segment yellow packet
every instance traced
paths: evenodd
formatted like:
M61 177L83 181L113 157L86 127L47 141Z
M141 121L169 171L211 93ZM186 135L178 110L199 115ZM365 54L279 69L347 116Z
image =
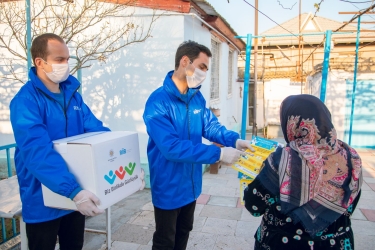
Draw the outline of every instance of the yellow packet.
M240 189L240 201L242 205L244 205L243 196L244 196L244 192L245 188L254 180L246 179L240 179L239 182L240 186L239 191Z
M260 147L253 145L251 145L252 147L255 151L254 153L259 156L262 157L263 161L273 152L274 152L274 150L270 150ZM251 152L250 149L249 151Z
M260 171L263 166L263 163L272 152L273 151L269 150L252 145L253 149L254 147L255 152L248 150L244 151L248 153L246 156L242 156L239 161L235 162L232 166L232 168L252 178L254 178L258 175Z

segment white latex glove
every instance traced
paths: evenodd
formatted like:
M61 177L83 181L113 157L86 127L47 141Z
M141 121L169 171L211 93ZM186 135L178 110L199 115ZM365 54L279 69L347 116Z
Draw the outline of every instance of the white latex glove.
M236 149L244 151L248 149L250 149L253 153L255 150L251 147L250 142L251 141L247 140L238 139L236 142Z
M237 149L230 147L222 147L221 150L220 161L226 164L231 165L238 161L242 155L246 155L246 153Z
M94 195L94 194L87 190L81 190L73 199L76 205L79 212L84 215L89 216L95 216L104 213L104 210L98 208L97 205L100 205L100 201L97 196Z

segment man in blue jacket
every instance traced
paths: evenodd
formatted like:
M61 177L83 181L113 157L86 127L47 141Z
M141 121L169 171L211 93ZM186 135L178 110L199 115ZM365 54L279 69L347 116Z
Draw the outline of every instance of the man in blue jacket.
M193 41L188 41L183 43L178 47L175 58L175 70L168 73L164 81L163 86L154 91L148 99L143 116L149 137L147 151L150 170L151 188L156 226L156 230L153 236L153 250L161 249L165 250L174 249L179 250L186 249L190 231L192 230L196 200L201 193L202 185L202 163L209 164L221 161L227 164L232 164L244 154L243 149L252 149L249 141L240 140L238 133L228 130L220 124L215 116L206 106L206 102L199 89L206 76L208 69L211 53L208 48ZM214 145L206 145L202 143L202 137L225 146L221 148Z
M12 100L10 106L10 118L17 146L15 154L15 162L21 197L23 218L26 224L26 231L30 250L51 250L55 248L57 237L59 238L60 249L83 249L85 216L94 216L103 212L97 206L100 201L94 194L81 188L76 179L69 171L63 158L54 150L52 141L58 139L93 131L110 131L92 113L83 101L81 96L77 91L80 86L79 80L69 74L69 50L62 38L54 34L47 33L34 38L31 49L32 59L35 66L29 70L29 80L19 91ZM57 209L44 206L41 183L55 192L71 199L76 203L79 212Z

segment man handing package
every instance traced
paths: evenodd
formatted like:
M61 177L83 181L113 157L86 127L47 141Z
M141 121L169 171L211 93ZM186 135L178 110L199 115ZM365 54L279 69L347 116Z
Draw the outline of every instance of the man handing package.
M221 148L221 150L220 161L229 165L231 165L238 160L241 156L246 154L244 151L248 149L251 149L252 151L252 147L250 145L250 141L246 140L237 139L236 142L236 148L228 147Z
M207 47L192 41L183 42L178 48L175 57L175 70L167 73L163 85L152 93L147 102L143 116L149 137L147 151L150 170L151 190L155 216L156 230L153 236L153 250L162 249L175 249L182 250L186 248L190 232L193 226L195 206L202 189L202 164L210 164L220 161L227 164L234 164L241 156L246 154L243 150L252 149L249 141L240 140L238 133L228 130L221 125L210 109L206 108L206 102L200 91L200 86L205 79L208 70L211 53ZM215 145L207 145L202 143L202 137L225 146L221 148Z

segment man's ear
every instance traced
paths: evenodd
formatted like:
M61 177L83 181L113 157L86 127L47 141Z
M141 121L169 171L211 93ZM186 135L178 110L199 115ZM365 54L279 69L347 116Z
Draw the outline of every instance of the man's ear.
M190 61L189 57L185 55L185 56L182 57L180 61L180 67L185 68L187 67L190 62Z
M38 68L43 68L44 62L42 59L43 58L35 58L34 63L35 67Z

